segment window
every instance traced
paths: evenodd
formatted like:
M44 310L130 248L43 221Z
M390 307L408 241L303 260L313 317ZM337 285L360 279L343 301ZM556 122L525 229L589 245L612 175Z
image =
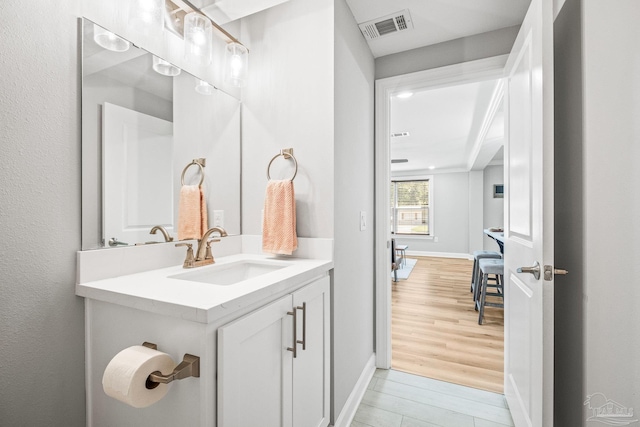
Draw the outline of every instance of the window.
M430 236L432 231L430 225L430 179L423 179L419 180L391 181L391 229L393 233L405 235L415 235Z

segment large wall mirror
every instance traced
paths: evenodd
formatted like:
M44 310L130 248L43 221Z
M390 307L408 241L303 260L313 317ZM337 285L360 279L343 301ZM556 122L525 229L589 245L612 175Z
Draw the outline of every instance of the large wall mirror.
M104 34L105 29L83 18L82 77L82 250L164 242L162 233L150 234L152 227L161 226L177 241L178 204L181 185L197 185L201 182L207 209L209 227L221 224L229 234L241 234L241 210L240 187L241 174L240 103L237 99L180 69L110 33ZM192 163L195 159L207 159L204 167Z

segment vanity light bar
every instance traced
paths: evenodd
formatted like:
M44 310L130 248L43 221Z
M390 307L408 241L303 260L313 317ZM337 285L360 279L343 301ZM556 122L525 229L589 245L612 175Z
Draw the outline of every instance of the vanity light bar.
M197 12L201 14L211 21L213 28L214 33L223 39L228 43L237 43L242 45L242 43L215 22L210 18L203 13L197 8L187 0L165 0L169 7L173 11L170 13L179 13L177 9L184 11L186 15L191 12Z

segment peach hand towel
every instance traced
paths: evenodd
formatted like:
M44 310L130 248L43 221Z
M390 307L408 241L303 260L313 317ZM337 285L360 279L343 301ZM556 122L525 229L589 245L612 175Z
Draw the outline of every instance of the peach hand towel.
M182 185L180 192L178 219L178 240L200 239L205 231L208 229L207 222L207 210L205 198L201 187L196 185Z
M296 211L293 181L289 180L270 180L267 185L264 208L263 227L262 248L264 252L275 254L291 255L293 251L297 249L296 220Z

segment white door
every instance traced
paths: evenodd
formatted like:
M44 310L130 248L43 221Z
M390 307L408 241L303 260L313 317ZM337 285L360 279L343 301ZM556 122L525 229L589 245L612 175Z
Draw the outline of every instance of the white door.
M172 160L173 156L173 123L113 104L105 103L103 107L103 215L103 235L105 246L111 237L129 244L158 240L157 236L149 236L149 232L154 225L163 225L171 235L173 233L173 189L174 185Z
M301 289L293 294L293 302L297 312L297 336L298 346L293 364L293 426L298 427L323 427L329 425L329 337L329 286L330 280L328 276Z
M552 1L532 0L531 4L506 65L507 89L506 105L505 190L505 394L516 426L540 427L553 425L553 278L545 280L544 265L553 266L553 62ZM540 276L517 270L523 267L533 267L536 263L540 265Z
M292 427L292 352L286 350L293 345L292 316L288 315L292 309L292 297L289 295L218 329L218 427L258 426L269 427Z

